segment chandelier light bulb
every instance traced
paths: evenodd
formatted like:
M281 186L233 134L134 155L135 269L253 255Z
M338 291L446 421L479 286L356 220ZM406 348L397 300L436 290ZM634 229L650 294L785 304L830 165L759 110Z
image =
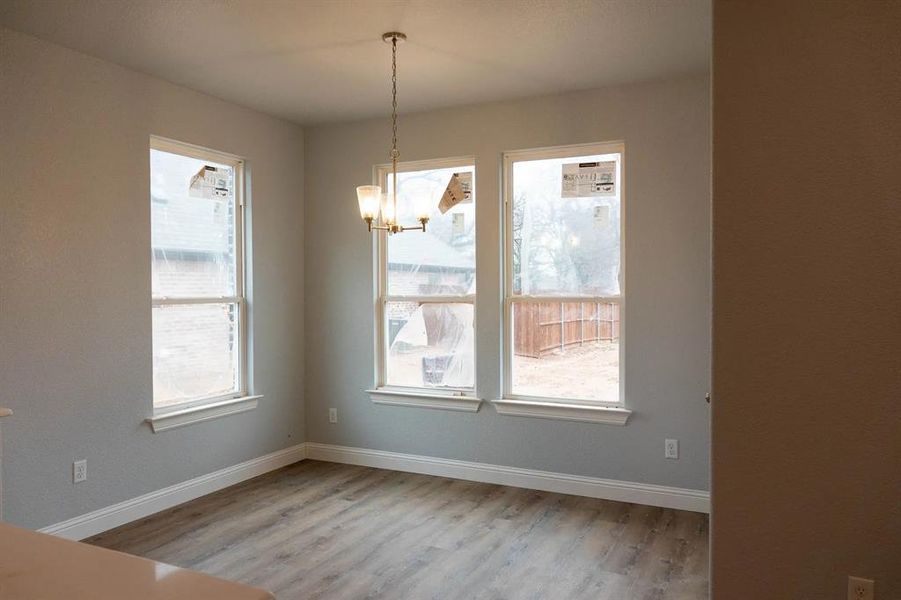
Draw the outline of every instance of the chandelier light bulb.
M427 221L430 216L430 198L424 194L419 194L414 198L413 203L415 218L420 221Z
M364 185L356 188L357 190L358 201L361 218L365 221L369 221L377 219L379 212L379 205L381 193L381 187L374 185Z
M381 193L381 210L382 220L385 225L392 225L396 224L395 204L392 195Z

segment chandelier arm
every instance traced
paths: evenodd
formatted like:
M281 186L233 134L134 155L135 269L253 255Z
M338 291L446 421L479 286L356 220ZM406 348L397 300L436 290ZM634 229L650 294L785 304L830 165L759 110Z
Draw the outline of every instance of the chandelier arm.
M396 232L401 233L407 231L420 231L425 232L427 231L426 227L429 219L427 218L419 219L420 223L419 225L411 226L396 225Z

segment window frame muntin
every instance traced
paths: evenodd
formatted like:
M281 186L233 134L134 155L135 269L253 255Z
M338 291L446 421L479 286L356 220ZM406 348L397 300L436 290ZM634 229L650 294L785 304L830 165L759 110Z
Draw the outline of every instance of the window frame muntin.
M501 374L503 399L525 402L625 409L625 389L626 273L626 150L624 140L607 141L526 149L503 152L501 171L503 202L503 234L502 257L503 284ZM616 296L550 296L513 294L513 166L515 162L576 157L606 154L619 154L620 240L620 265L619 280L620 294ZM513 302L549 302L605 302L618 304L620 313L619 358L619 397L617 401L513 394L513 363L514 351Z
M374 237L374 307L375 339L374 391L387 393L396 392L417 394L423 396L452 396L471 397L477 396L478 378L478 345L474 335L473 342L473 387L430 387L406 386L387 383L387 361L389 352L387 334L387 303L395 301L407 302L472 304L473 308L473 329L477 332L478 256L478 241L474 240L476 248L476 294L454 295L388 295L387 266L387 232L379 230ZM397 173L465 167L471 167L473 174L473 189L478 190L475 156L458 156L454 157L397 162ZM383 190L387 190L387 179L392 169L392 163L381 163L373 166L373 184L381 186ZM399 235L416 235L415 231Z
M244 398L250 396L249 367L249 344L247 322L246 274L245 185L246 160L239 156L151 134L148 150L156 150L204 161L209 161L232 167L235 173L235 190L234 194L235 210L235 294L231 296L192 296L180 297L154 296L151 289L151 309L164 306L214 304L237 304L238 327L236 389L230 393L199 398L162 407L157 407L151 394L152 414L156 417L192 409L196 409L234 399ZM153 336L151 330L151 349L153 344Z

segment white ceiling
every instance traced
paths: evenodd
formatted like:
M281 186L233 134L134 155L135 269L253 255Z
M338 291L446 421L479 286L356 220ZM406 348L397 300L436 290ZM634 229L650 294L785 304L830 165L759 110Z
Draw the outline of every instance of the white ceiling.
M707 71L710 51L710 0L42 0L0 0L0 24L239 104L305 124L387 114L390 108L390 47L381 41L383 31L404 31L410 40L399 48L399 100L401 112L573 90Z

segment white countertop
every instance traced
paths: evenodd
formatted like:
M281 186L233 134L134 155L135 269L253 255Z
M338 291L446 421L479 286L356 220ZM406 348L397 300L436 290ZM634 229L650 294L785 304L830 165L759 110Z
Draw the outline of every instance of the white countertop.
M0 598L10 600L275 600L271 594L260 589L161 563L0 523Z

